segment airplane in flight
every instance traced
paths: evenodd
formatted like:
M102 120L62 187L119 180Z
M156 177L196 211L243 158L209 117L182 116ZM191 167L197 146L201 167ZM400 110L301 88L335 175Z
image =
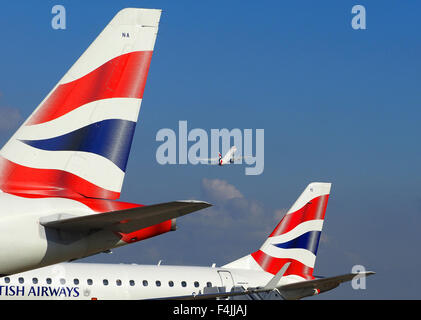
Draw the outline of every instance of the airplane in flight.
M127 163L160 21L161 10L129 8L119 11L104 29L3 147L0 152L0 277L88 256L175 230L175 218L210 206L209 203L198 201L178 201L149 205L143 205L118 201L126 171Z
M173 300L208 299L298 299L319 294L334 289L342 283L375 274L369 271L322 278L317 278L313 275L320 236L322 231L331 185L330 183L313 182L309 184L258 250L239 259L219 267L177 266L80 263L63 263L0 278L0 299L126 299L169 299Z
M237 150L236 146L234 146L230 148L230 150L222 157L222 153L218 153L218 157L214 158L198 158L199 161L204 162L209 162L209 164L217 165L221 166L229 164L233 164L236 160L240 160L244 158L245 157L234 157L234 155Z

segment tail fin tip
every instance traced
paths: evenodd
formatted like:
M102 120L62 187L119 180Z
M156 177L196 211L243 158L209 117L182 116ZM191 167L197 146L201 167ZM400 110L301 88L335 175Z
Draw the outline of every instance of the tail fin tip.
M48 196L81 196L108 199L117 199L120 195L128 158L135 129L160 21L161 9L126 8L119 11L17 131L0 151L0 188L7 192L42 194Z

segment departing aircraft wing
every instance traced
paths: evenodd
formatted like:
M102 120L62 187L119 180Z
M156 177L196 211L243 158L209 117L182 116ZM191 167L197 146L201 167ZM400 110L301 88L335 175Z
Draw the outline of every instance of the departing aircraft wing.
M249 156L237 156L239 157L234 157L233 159L234 161L248 159L253 157Z
M200 161L201 164L210 165L218 165L219 163L219 158L198 158L195 160ZM206 163L203 163L203 161L206 161Z
M42 226L69 231L79 231L98 230L105 229L117 232L128 233L167 221L211 206L209 203L200 201L187 200L185 201L176 201L145 206L128 209L88 215L50 221L41 221Z
M196 160L201 161L209 161L207 162L219 161L219 158L196 158Z

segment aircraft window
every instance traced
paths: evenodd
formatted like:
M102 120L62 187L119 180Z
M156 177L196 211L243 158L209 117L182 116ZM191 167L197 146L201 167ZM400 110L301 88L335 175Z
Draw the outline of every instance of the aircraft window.
M9 283L10 282L10 278L9 277L5 277L4 280L5 283Z
M107 286L109 282L108 281L107 279L103 279L103 285Z
M143 286L148 286L148 281L147 280L143 280Z
M159 287L161 286L161 283L158 279L156 282L156 286Z
M194 284L195 287L199 287L199 282L197 281L195 281Z
M63 286L66 282L67 281L63 278L62 279L61 277L60 282Z
M130 280L130 282L129 280L130 286L134 286L135 285L135 281L134 280Z
M212 287L212 283L211 282L207 282L207 287Z
M186 281L182 281L181 283L182 287L186 287L187 285Z
M38 283L38 279L37 278L33 278L32 281L33 284L37 284Z
M88 285L92 285L93 283L92 279L88 279L87 282Z
M117 286L121 286L122 285L122 281L119 279L117 279L116 282Z
M24 278L23 277L19 277L18 279L19 283L23 284L24 282Z
M52 282L51 278L46 278L46 282L47 284L51 284Z
M173 287L174 286L174 282L173 281L169 281L169 283L168 283L170 287Z
M75 278L74 280L73 278L73 283L76 285L80 284L79 283L79 279Z

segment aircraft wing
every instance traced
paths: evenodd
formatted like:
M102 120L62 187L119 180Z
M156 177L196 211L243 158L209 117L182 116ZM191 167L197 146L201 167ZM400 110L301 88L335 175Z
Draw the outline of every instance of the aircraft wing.
M117 232L128 233L144 228L161 223L165 221L185 215L211 206L209 203L200 201L176 201L115 211L108 212L49 221L41 221L40 223L46 227L59 229L69 231L82 231L106 229Z
M237 156L239 157L234 157L233 159L234 161L238 160L242 160L252 158L251 156Z
M219 161L215 160L216 161L209 161L205 163L201 162L200 163L200 164L207 165L219 165ZM205 159L200 160L203 161L205 161Z
M219 161L219 158L196 158L197 161L201 161L212 162L216 162L218 165Z

